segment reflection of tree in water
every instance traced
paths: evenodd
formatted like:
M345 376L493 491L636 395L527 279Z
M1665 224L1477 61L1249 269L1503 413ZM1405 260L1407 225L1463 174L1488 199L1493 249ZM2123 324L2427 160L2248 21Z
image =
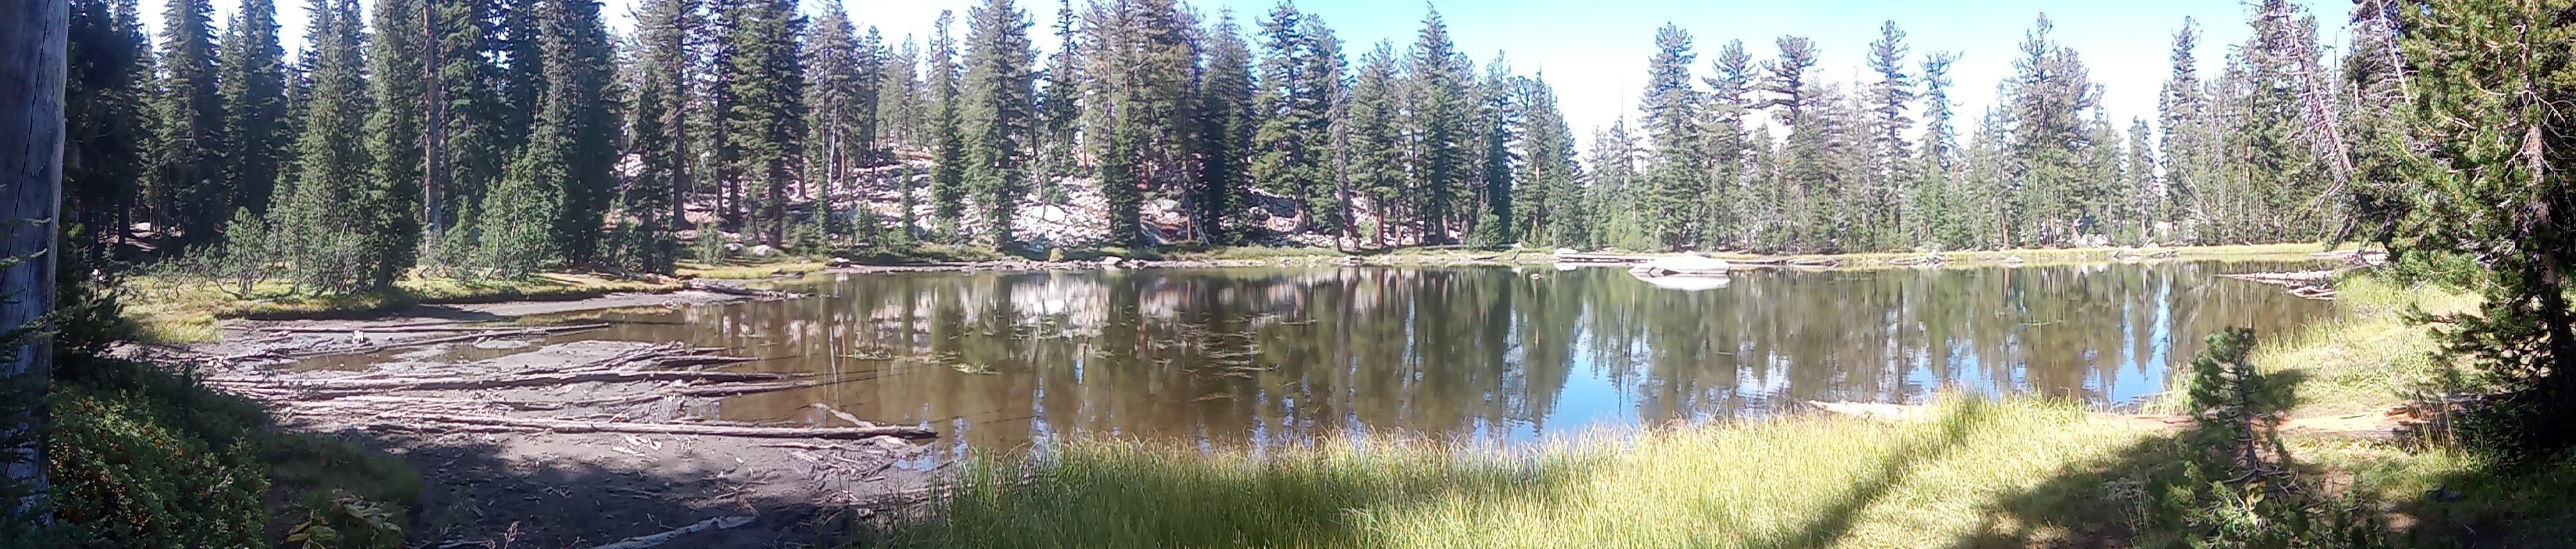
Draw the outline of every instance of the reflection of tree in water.
M1068 431L1282 445L1359 427L1485 440L1586 428L1605 407L1620 421L1722 418L1796 399L1919 401L1943 386L1990 392L2027 391L2105 403L2155 392L2169 363L2197 351L2199 336L2233 323L2275 333L2327 309L2266 286L2213 279L2217 272L2257 270L2263 265L2171 264L1992 269L1742 274L1727 288L1692 293L1653 288L1612 269L1542 272L1498 268L984 273L858 277L817 289L827 297L636 315L609 337L687 341L776 357L754 367L823 373L864 381L728 400L722 413L734 418L830 420L809 405L824 402L863 418L930 423L969 444L1001 448ZM1568 391L1577 380L1615 392Z

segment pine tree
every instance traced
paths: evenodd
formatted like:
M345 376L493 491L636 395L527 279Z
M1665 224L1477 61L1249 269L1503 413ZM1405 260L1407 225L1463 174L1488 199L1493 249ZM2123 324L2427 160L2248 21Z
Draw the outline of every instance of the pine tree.
M678 144L684 141L674 128L680 117L671 111L678 102L668 75L659 71L669 59L654 60L651 44L639 43L640 52L629 57L637 66L631 69L627 147L623 155L634 158L633 174L614 201L618 207L614 213L618 231L625 236L615 242L616 248L609 254L615 266L641 272L670 273L677 251L676 228L682 219L675 190L682 173ZM647 6L646 12L667 7Z
M1411 187L1419 201L1415 219L1424 244L1453 244L1452 229L1461 190L1467 185L1470 117L1465 62L1455 49L1445 24L1437 10L1428 12L1409 56L1406 87L1411 108L1407 131L1415 136Z
M1339 41L1319 19L1298 10L1292 2L1282 2L1261 22L1259 58L1256 62L1254 152L1249 165L1252 186L1297 199L1303 214L1299 231L1341 231L1343 239L1352 236L1353 222L1348 214L1349 204L1338 194L1331 153L1336 110L1343 94L1343 67Z
M1836 221L1841 218L1810 199L1819 194L1830 196L1828 179L1834 176L1825 165L1826 123L1808 112L1823 105L1819 86L1809 81L1810 72L1816 63L1816 51L1810 39L1786 35L1775 41L1779 57L1764 63L1760 89L1767 97L1758 105L1772 110L1774 123L1788 130L1787 142L1764 185L1765 206L1775 217L1765 223L1767 235L1756 243L1762 247L1777 249L1830 243L1831 235L1819 227L1819 220Z
M1212 36L1206 75L1202 80L1198 99L1200 172L1190 199L1192 221L1199 227L1199 240L1209 244L1232 244L1233 213L1238 211L1236 196L1246 188L1248 169L1245 159L1249 155L1254 128L1251 54L1229 9L1221 13L1216 25L1206 31Z
M1513 223L1524 242L1544 242L1560 246L1581 244L1583 222L1577 180L1580 175L1573 136L1560 110L1553 90L1542 75L1521 80L1515 105L1527 130L1517 145L1522 165L1512 190L1514 204L1510 210L1518 221Z
M373 289L373 277L382 270L367 257L359 235L376 228L363 200L372 184L372 162L362 144L367 92L362 21L357 0L316 0L310 10L310 90L304 94L302 132L298 140L297 171L287 205L271 213L289 234L287 255L298 283L325 292L352 292Z
M2083 162L2093 145L2085 115L2095 107L2099 92L2077 54L2053 40L2051 23L2043 14L2020 46L2023 57L2015 62L2015 73L2000 101L2012 107L2012 176L2019 186L2013 192L2020 200L2008 213L2003 224L2031 233L2031 238L2003 242L2008 247L2024 241L2039 244L2058 244L2070 242L2081 222L2084 187L2092 180Z
M232 192L224 186L223 153L231 148L223 141L224 105L218 92L218 66L213 35L211 3L205 0L178 0L165 7L160 56L160 94L154 105L159 131L152 145L151 167L160 200L156 204L171 227L180 231L179 243L188 246L209 243L232 208Z
M78 0L68 6L64 124L62 214L89 236L86 245L65 252L81 254L82 264L109 265L99 260L126 236L126 214L135 207L147 151L151 141L150 45L132 0Z
M943 238L955 238L964 205L965 189L966 148L961 126L961 110L957 100L960 92L955 48L950 32L954 14L943 10L935 26L935 32L928 51L928 74L924 76L929 106L928 146L932 154L930 193L934 225Z
M1027 147L1034 143L1036 128L1036 55L1026 31L1032 25L1010 0L988 0L981 6L970 10L962 127L967 143L965 178L968 188L982 210L979 214L992 247L1004 251L1016 244L1012 221L1027 184Z
M804 101L809 120L805 139L808 149L805 183L814 189L811 216L837 216L835 196L851 184L857 167L865 162L871 145L869 121L875 115L875 97L866 86L872 76L862 72L873 46L863 47L845 10L838 1L828 5L803 42L803 55L809 64L810 85L806 87Z
M2124 214L2119 220L2124 223L2125 241L2140 244L2153 244L2155 221L2164 217L2159 211L2162 182L2157 173L2152 128L2144 118L2135 118L2127 132L2126 157L2123 167L2126 176L2125 193L2115 198L2123 201Z
M2159 98L2159 113L2163 139L2159 149L2163 154L2162 171L2165 181L2162 210L2165 214L2159 221L2178 224L2199 218L2198 190L2208 186L2203 161L2206 157L2203 85L2198 76L2194 54L2198 38L2197 24L2187 17L2181 29L2175 33L2171 55L2172 71ZM2187 226L2177 228L2190 234Z
M1906 232L1911 242L1947 248L1962 247L1966 230L1958 178L1959 146L1948 89L1954 83L1949 75L1950 67L1958 58L1957 52L1935 52L1922 61L1924 128L1921 133L1921 149L1918 161L1917 192L1908 202L1910 224Z
M1079 158L1075 155L1076 139L1082 123L1082 80L1080 55L1083 47L1078 41L1077 14L1070 0L1060 0L1057 20L1052 28L1058 43L1048 60L1039 102L1040 135L1036 153L1040 183L1046 190L1040 193L1041 200L1054 201L1063 191L1055 187L1052 179L1079 173Z
M694 72L690 70L690 40L702 27L694 0L650 0L643 4L638 15L638 43L642 51L637 60L642 66L632 103L636 120L631 123L630 146L645 162L645 173L639 176L638 188L629 190L628 205L639 208L657 205L667 210L661 225L675 231L685 225L686 192L692 188L691 168L697 150L690 146L690 115ZM659 189L663 197L650 198L639 195L647 189ZM644 119L648 115L655 119L648 125Z
M1352 188L1368 197L1378 221L1375 233L1376 246L1382 249L1388 247L1403 215L1398 209L1407 206L1405 154L1402 132L1402 90L1395 52L1391 43L1382 41L1375 48L1361 56L1347 109L1347 174Z
M422 143L427 98L425 84L427 74L423 0L379 0L373 11L375 19L368 57L372 100L368 112L365 143L371 163L371 177L353 207L359 208L364 246L370 262L375 268L372 285L386 288L412 266L417 253L419 227L414 212L421 198L425 159Z
M1905 136L1914 124L1907 111L1916 96L1914 75L1907 73L1909 49L1904 43L1905 33L1891 20L1882 25L1880 38L1870 45L1868 67L1877 78L1868 88L1866 100L1871 111L1869 144L1864 177L1868 180L1862 200L1870 229L1864 237L1872 248L1888 248L1897 246L1905 237L1900 229L1910 222L1903 214L1914 184L1911 158L1913 146Z
M1519 116L1522 112L1513 106L1516 80L1507 61L1499 55L1486 68L1486 77L1477 84L1479 110L1476 119L1478 151L1476 155L1477 173L1474 189L1474 213L1467 231L1472 245L1491 247L1511 244L1519 240L1508 219L1513 217L1510 200L1518 157L1514 154L1513 143L1520 140L1525 128Z
M901 46L887 55L881 80L878 88L879 96L877 100L880 137L894 148L911 147L915 149L924 149L921 141L926 131L927 114L923 105L924 91L918 66L920 59L918 43L908 37Z
M283 50L279 43L274 0L244 0L232 19L223 40L218 91L226 110L222 133L231 153L224 158L224 187L233 191L234 203L256 215L264 215L270 206L272 188L280 170L280 157L286 154L289 135L284 134L286 69Z
M2411 83L2418 92L2406 124L2428 149L2415 173L2418 239L2404 250L2476 257L2483 268L2471 270L2483 295L2479 314L2450 316L2455 322L2435 331L2447 352L2480 369L2504 392L2459 427L2463 437L2474 446L2501 452L2511 463L2555 463L2576 441L2576 353L2576 321L2567 304L2568 265L2576 265L2576 213L2568 209L2570 161L2562 152L2576 145L2576 130L2566 117L2546 114L2576 97L2568 79L2534 77L2560 72L2576 41L2576 23L2563 16L2572 8L2565 1L2533 2L2461 1L2411 4L2401 12L2404 57L2416 61Z
M1131 222L1139 216L1141 208L1141 179L1137 165L1138 153L1136 143L1141 140L1140 122L1130 118L1116 118L1107 136L1103 151L1098 154L1097 175L1110 220L1107 232L1108 245L1129 246L1140 244L1142 240L1139 223Z
M735 152L733 172L751 182L752 191L763 195L757 225L765 230L764 241L775 247L785 243L787 187L795 182L797 169L802 162L806 114L803 107L804 67L797 51L796 39L803 23L788 0L748 0L734 5L727 17L729 52L726 81L732 101L726 114L727 146Z
M528 118L502 99L505 70L491 61L511 42L497 38L502 30L493 23L502 18L495 0L434 0L432 61L436 63L429 90L438 103L436 120L424 120L437 144L435 153L424 148L425 160L434 167L422 194L427 207L423 221L432 235L443 235L494 187L519 141L523 141Z
M1107 134L1123 123L1133 131L1133 169L1142 186L1140 198L1169 196L1199 176L1190 158L1197 145L1196 108L1197 45L1192 42L1195 27L1171 0L1125 0L1100 4L1089 20L1090 49L1084 53L1086 84L1095 100L1087 103L1090 132ZM1111 225L1126 225L1141 222L1136 217L1111 217Z
M1706 217L1701 208L1708 187L1700 143L1699 115L1704 100L1692 85L1690 66L1696 59L1690 35L1669 22L1656 34L1657 53L1649 60L1647 86L1640 99L1640 123L1652 152L1645 169L1649 223L1664 249L1680 249L1699 242Z
M1748 141L1745 124L1758 106L1749 94L1757 92L1757 68L1741 40L1731 40L1721 48L1712 65L1712 74L1702 80L1707 87L1703 144L1710 191L1704 204L1710 228L1704 232L1702 244L1711 247L1746 245L1756 232L1756 221L1763 213L1752 199L1751 183L1756 179L1750 165L1750 150L1754 144Z
M556 0L562 3L545 23L545 40L540 41L546 75L548 102L568 102L571 147L562 205L554 224L555 238L566 261L590 265L598 260L602 222L618 182L613 171L618 158L621 125L616 91L614 48L601 16L599 0Z

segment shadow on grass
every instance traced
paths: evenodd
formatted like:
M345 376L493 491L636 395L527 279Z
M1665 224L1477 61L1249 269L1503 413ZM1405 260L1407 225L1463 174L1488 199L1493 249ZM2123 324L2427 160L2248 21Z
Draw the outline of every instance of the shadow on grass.
M1012 460L985 459L969 466L948 495L894 517L853 547L1364 547L1385 545L1372 531L1383 520L1460 504L1475 506L1548 505L1567 497L1568 486L1608 464L1592 457L1475 455L1400 443L1355 442L1271 450L1265 455L1205 453L1186 445L1095 440L1064 444L1032 470Z
M1853 483L1844 493L1826 500L1830 503L1786 536L1762 541L1751 546L1764 549L1815 549L1835 546L1850 533L1862 512L1905 483L1921 465L1940 460L1963 445L1971 432L1990 418L1982 401L1970 401L1953 407L1944 417L1938 419L1940 431L1937 436L1911 442L1876 465L1869 474Z

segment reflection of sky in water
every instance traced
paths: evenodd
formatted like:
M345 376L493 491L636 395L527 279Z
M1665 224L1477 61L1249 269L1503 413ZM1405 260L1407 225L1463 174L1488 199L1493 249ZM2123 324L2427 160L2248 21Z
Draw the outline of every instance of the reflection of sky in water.
M2109 406L2162 392L2165 372L2199 348L2198 338L2227 325L2252 325L2265 335L2284 333L2331 308L2263 285L2218 279L2215 274L2285 269L2283 264L2167 264L2000 269L1741 273L1727 287L1688 292L1655 288L1614 269L1274 269L1049 273L964 273L855 276L814 286L816 297L788 301L586 315L619 324L608 330L553 338L689 342L769 358L744 368L832 375L850 381L825 387L727 399L718 408L728 419L819 423L818 401L869 420L932 426L952 454L970 446L1004 450L1067 435L1097 434L1190 440L1202 445L1289 444L1356 430L1492 444L1515 444L1646 425L1758 415L1803 400L1919 402L1945 387L1986 393L2033 392ZM514 353L457 348L458 358Z

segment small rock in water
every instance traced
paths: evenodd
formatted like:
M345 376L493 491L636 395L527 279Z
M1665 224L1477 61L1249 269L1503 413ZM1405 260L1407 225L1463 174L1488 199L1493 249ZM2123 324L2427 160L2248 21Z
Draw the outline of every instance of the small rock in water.
M472 345L477 349L500 350L521 349L533 345L533 343L523 340L488 339L476 342Z

